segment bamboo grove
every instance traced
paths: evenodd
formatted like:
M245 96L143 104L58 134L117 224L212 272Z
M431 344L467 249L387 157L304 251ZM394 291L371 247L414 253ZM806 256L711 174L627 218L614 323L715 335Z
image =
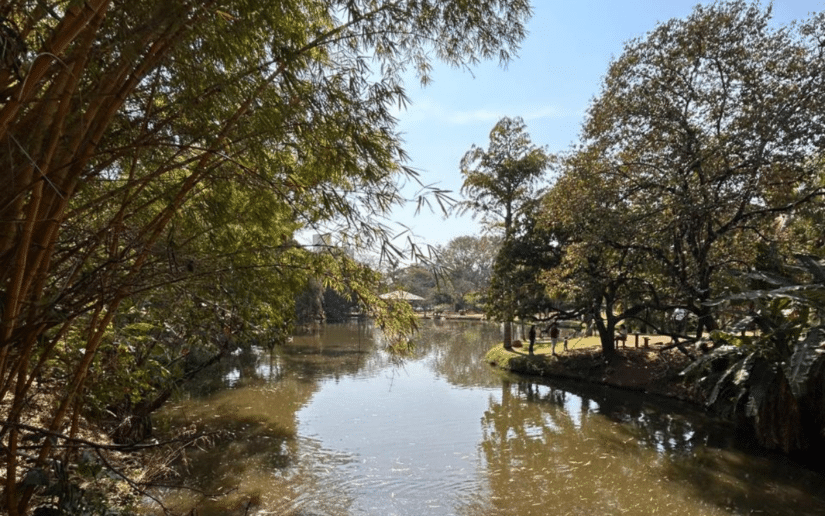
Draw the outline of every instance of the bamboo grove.
M11 515L26 514L41 483L30 481L56 460L72 461L71 441L92 395L129 398L126 393L105 394L140 377L157 377L145 371L150 360L162 371L185 355L191 342L223 343L251 328L288 326L290 298L309 277L322 278L324 285L353 293L362 304L382 308L374 293L375 275L343 254L308 252L295 242L296 231L333 227L360 246L387 244L387 228L373 221L403 199L398 186L400 178L416 179L405 158L391 109L406 102L401 77L413 74L426 83L433 57L463 67L491 57L506 63L517 49L531 8L524 1L432 1L198 0L125 2L110 0L11 0L0 4L0 313L0 397L3 401L2 444L4 491L2 506ZM191 331L187 341L171 321L182 321ZM133 339L114 337L116 328L139 335ZM54 402L36 397L43 390L52 392ZM439 201L444 192L430 191Z

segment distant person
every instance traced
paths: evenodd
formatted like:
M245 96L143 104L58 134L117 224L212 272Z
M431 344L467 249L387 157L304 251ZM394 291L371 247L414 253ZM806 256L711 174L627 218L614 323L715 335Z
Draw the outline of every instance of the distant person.
M536 339L536 327L535 325L531 325L529 332L529 355L533 355L534 353L534 347Z
M552 354L556 356L556 346L558 342L559 338L559 329L558 324L555 320L549 328L549 332L551 340Z
M626 342L628 334L628 330L626 326L622 325L620 328L620 330L619 334L616 338L616 346L617 348L620 341L622 343L622 347L626 347Z

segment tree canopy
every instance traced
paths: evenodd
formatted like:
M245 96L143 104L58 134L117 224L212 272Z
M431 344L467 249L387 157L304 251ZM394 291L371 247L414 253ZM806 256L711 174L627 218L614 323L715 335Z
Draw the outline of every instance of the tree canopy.
M518 117L514 118L504 117L492 129L489 136L489 144L486 150L473 145L461 160L460 169L464 179L461 191L465 199L459 206L459 211L463 212L472 211L474 215L480 215L484 223L491 229L498 228L502 231L505 240L510 238L515 220L521 213L521 209L525 202L536 197L538 192L537 187L549 163L549 157L545 149L534 145L531 141L524 121Z
M5 507L12 515L25 513L35 488L17 483L30 470L44 467L53 449L50 440L44 440L32 465L18 463L18 445L34 379L59 364L68 383L43 424L43 430L59 436L83 409L86 389L101 351L112 344L112 329L130 327L130 319L188 307L213 321L227 340L267 321L276 330L288 322L291 297L310 277L321 278L323 285L354 292L361 304L382 306L375 293L378 277L343 253L308 253L293 239L297 231L337 231L358 245L381 244L385 229L372 223L373 216L402 201L396 180L416 175L406 164L391 107L407 103L400 75L411 66L426 83L432 57L464 67L483 59L509 60L523 37L530 7L523 1L400 1L396 2L288 0L284 2L229 0L169 2L151 0L133 3L16 0L0 6L0 35L3 51L0 66L0 140L3 187L0 191L0 389L14 395L0 431L6 468ZM169 341L181 336L173 324L163 330ZM161 294L171 295L188 301L176 304ZM163 365L179 362L173 351ZM161 330L143 328L145 338Z
M461 160L461 172L464 179L461 191L466 199L458 206L462 212L471 211L476 215L480 215L488 228L498 230L503 236L502 247L496 257L488 302L488 312L505 323L504 346L511 346L511 323L515 317L518 293L515 288L517 269L513 260L517 255L514 251L515 231L530 207L535 207L535 201L540 192L538 187L551 160L545 149L532 144L523 119L504 117L491 129L487 151L474 145Z
M452 239L444 246L439 247L436 263L444 272L447 282L446 287L454 296L454 301L460 306L465 307L469 306L473 307L481 303L490 284L495 257L500 250L501 238L496 236L486 235L480 237L470 236L463 236Z
M717 317L708 302L733 287L731 271L750 269L759 257L757 241L779 245L787 235L777 231L777 216L804 210L807 203L821 202L822 124L823 80L823 14L781 28L771 24L771 10L743 2L719 2L696 8L688 17L663 22L647 35L627 43L622 54L610 65L601 91L588 111L581 148L571 152L564 178L555 185L554 202L567 204L566 214L556 211L547 223L564 225L564 234L572 235L564 263L579 262L578 270L601 286L622 284L625 292L615 291L624 308L667 310L683 309L698 317L697 336L718 326ZM580 292L588 291L600 311L606 307L583 282L576 282ZM611 269L610 280L597 278ZM616 322L633 314L617 314ZM556 274L554 280L573 277Z

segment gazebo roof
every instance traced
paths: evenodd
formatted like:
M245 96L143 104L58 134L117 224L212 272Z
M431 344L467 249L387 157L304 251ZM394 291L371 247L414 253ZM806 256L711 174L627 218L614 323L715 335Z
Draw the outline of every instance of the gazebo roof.
M379 296L382 299L407 300L405 301L423 301L424 298L403 290L396 290L391 292L383 294Z

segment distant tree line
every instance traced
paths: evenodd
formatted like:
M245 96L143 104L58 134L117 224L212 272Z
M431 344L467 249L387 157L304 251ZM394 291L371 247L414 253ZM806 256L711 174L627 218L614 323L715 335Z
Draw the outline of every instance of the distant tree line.
M444 245L437 246L432 259L427 261L409 265L391 267L384 271L383 280L387 290L406 290L425 299L418 305L423 308L452 311L468 310L478 312L484 312L486 308L487 294L493 273L494 260L500 249L500 238L495 236L471 236L467 235L454 238Z

